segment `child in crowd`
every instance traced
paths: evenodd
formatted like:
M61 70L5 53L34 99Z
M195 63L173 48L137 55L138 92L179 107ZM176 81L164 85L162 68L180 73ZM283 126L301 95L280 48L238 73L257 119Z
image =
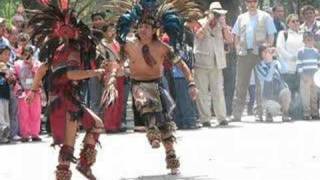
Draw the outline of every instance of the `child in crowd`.
M17 59L22 59L22 55L25 48L29 43L28 44L30 37L27 33L20 33L17 38L17 48L15 50L15 54L16 52Z
M13 76L9 73L9 69L7 65L7 63L9 60L11 51L9 46L2 44L0 47L0 143L7 143L9 142L10 130L10 122L9 109L10 89L10 85L14 80Z
M15 72L17 78L16 89L16 93L18 100L18 114L20 131L21 141L25 142L29 141L30 136L33 141L41 141L39 136L40 130L40 126L41 120L40 122L41 110L41 96L40 91L34 93L34 98L32 104L28 104L26 100L27 95L32 91L31 89L34 77L35 74L39 66L38 62L33 59L33 55L34 51L32 45L27 45L24 49L22 55L22 60L16 61L14 66Z
M282 113L282 122L290 121L288 114L289 107L291 100L291 94L289 89L285 81L281 78L280 71L280 62L273 59L275 52L275 48L268 46L264 44L259 47L259 55L262 60L256 65L255 70L260 83L261 84L263 104L264 109L266 112L266 122L273 122L273 116Z
M315 119L319 119L318 104L317 88L313 80L314 73L318 70L320 56L319 51L315 48L315 44L314 35L310 32L305 32L303 35L303 41L305 46L298 51L297 62L297 70L300 75L300 91L304 112L304 119L306 120Z

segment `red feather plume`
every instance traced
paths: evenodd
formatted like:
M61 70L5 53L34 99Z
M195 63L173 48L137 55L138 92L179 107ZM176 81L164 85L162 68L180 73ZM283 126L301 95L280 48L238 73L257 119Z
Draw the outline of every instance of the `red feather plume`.
M48 4L52 1L50 0L38 0L38 2L44 5L50 5Z
M69 0L59 0L60 9L63 11L64 10L68 9L69 7Z

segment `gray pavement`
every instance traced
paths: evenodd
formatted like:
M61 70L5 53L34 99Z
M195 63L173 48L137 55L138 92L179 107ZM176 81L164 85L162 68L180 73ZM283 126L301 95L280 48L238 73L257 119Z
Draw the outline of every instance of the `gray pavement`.
M178 138L177 151L181 161L181 176L167 176L168 171L165 169L164 152L163 148L154 150L149 147L144 133L137 133L106 135L101 136L102 149L98 149L98 160L93 169L99 180L320 180L320 121L298 121L290 123L254 123L251 118L246 118L246 122L234 123L225 128L204 128L199 130L177 131ZM0 145L0 180L54 180L54 172L57 161L58 150L50 147L51 139L45 136L44 141L39 143L21 143L6 145ZM73 180L79 180L85 179L77 172L73 170ZM78 137L76 155L78 155L83 134Z

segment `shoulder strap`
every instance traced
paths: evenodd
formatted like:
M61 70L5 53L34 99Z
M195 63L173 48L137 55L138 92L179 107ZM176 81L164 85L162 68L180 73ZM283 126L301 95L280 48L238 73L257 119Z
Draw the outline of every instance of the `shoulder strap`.
M284 30L284 34L285 42L287 41L288 37L288 31Z

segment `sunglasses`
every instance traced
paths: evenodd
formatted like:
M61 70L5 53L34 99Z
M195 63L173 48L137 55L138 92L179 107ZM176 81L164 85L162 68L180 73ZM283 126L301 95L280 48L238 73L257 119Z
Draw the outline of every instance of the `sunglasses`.
M299 20L292 20L289 22L295 23L299 23Z

